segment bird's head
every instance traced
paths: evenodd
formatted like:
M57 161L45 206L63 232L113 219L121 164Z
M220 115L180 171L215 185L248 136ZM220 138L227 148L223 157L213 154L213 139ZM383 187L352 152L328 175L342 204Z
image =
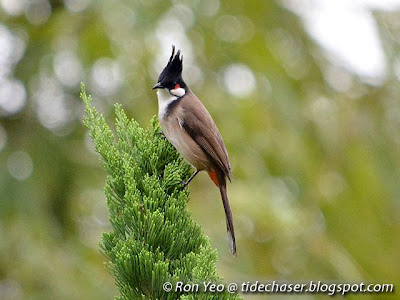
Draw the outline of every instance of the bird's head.
M166 89L170 94L178 97L182 97L186 92L186 85L182 78L182 59L181 54L179 49L175 54L175 46L172 46L172 53L169 60L167 64L159 76L157 82L152 89Z

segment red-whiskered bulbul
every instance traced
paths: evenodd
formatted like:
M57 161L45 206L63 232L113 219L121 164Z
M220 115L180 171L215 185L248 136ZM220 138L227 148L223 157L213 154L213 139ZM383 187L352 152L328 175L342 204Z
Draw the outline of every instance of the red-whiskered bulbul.
M225 212L228 235L228 241L231 253L236 256L236 245L232 215L227 195L226 184L226 177L230 180L232 176L231 169L226 148L220 133L213 119L203 104L194 94L186 84L182 78L182 59L179 49L175 55L175 47L173 46L170 58L166 66L160 74L157 82L152 89L158 89L157 93L159 110L159 120L165 136L177 150L187 162L189 162L196 170L185 184L186 185L190 182L199 171L203 170L207 171L210 177L219 188Z

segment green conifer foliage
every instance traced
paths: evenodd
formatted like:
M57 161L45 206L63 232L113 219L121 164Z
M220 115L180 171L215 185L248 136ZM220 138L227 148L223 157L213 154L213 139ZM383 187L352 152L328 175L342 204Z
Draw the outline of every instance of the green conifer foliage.
M183 187L181 182L190 176L191 169L180 157L171 144L160 134L161 130L155 116L151 122L151 126L149 130L142 129L135 120L128 119L120 105L115 104L116 122L116 138L103 118L91 104L91 97L86 94L83 84L81 95L86 107L84 123L88 128L96 150L101 155L101 161L107 172L105 191L110 215L111 231L103 234L100 246L105 255L110 259L107 265L114 277L120 292L119 299L238 299L237 295L226 293L187 293L173 290L168 293L162 290L164 282L171 282L174 288L177 282L192 283L200 283L200 291L203 282L222 283L216 271L217 251L211 247L209 238L204 235L200 226L193 221L186 207L189 194L188 189Z

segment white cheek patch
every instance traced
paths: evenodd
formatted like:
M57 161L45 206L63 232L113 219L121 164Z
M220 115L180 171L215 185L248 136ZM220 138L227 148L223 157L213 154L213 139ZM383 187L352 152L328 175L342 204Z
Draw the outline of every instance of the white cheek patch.
M175 96L180 97L184 96L186 92L185 93L185 89L181 88L176 88L178 89L172 89L171 88L170 93Z

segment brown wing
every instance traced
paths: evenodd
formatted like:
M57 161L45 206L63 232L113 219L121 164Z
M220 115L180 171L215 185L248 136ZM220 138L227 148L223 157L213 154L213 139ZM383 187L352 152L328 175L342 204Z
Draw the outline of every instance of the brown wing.
M232 176L227 151L223 140L210 114L201 102L192 92L188 91L187 95L182 100L183 117L181 126L215 163L230 180Z

